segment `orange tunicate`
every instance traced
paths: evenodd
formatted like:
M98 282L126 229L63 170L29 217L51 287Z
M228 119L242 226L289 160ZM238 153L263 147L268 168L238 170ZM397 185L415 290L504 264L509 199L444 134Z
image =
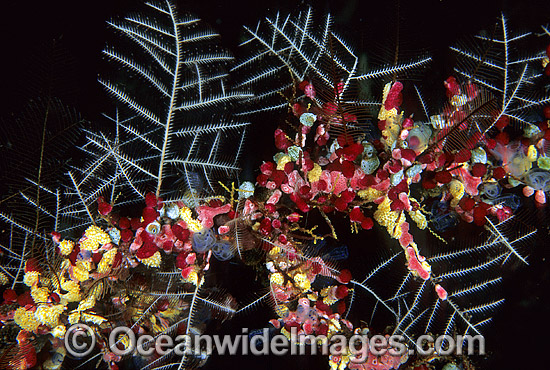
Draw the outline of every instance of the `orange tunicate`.
M535 193L535 201L541 204L545 204L546 202L546 198L545 194L543 190L537 190Z
M529 197L533 195L535 191L532 187L528 186L526 186L523 188L523 192L524 196Z

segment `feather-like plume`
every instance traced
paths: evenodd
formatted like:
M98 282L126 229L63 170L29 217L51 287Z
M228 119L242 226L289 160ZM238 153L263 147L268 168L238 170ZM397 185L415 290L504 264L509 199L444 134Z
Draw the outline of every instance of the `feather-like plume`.
M75 133L82 120L76 112L54 97L31 101L27 107L11 125L11 132L3 137L11 141L2 147L2 169L4 185L7 189L0 202L0 220L7 225L9 232L5 234L9 239L0 241L1 248L10 252L2 256L2 271L12 278L12 288L17 284L22 282L24 261L34 256L47 270L54 267L56 255L51 242L50 232L62 228L68 220L61 215L60 208L65 197L57 187L66 163L61 157L67 154L75 140ZM40 130L34 129L38 123Z
M332 102L336 98L336 102L345 112L365 117L366 107L379 105L381 101L365 101L357 98L360 81L382 79L391 79L413 69L424 67L432 58L426 56L415 60L383 66L379 69L365 73L359 73L359 59L352 47L333 31L331 14L321 19L314 15L313 8L309 7L295 15L284 15L279 13L260 22L254 27L245 27L247 39L241 43L242 48L252 51L231 70L242 76L238 85L253 90L256 96L248 100L250 107L239 114L246 116L260 112L284 111L289 106L284 94L286 90L296 90L296 85L305 80L312 82L322 99L317 98L320 107L324 102Z
M505 15L501 14L492 31L480 33L472 40L451 48L457 55L458 64L455 70L460 76L489 90L494 96L498 97L498 106L492 118L491 124L483 130L483 134L489 131L502 116L508 116L520 124L528 123L530 118L525 115L531 108L550 103L548 92L541 91L537 96L538 86L542 76L540 64L545 57L544 53L519 54L518 49L524 53L525 48L518 48L519 44L527 45L526 40L533 35L529 32L518 33L510 31Z
M110 23L120 36L116 44L105 49L104 53L111 63L122 67L125 75L100 78L100 82L119 104L116 114L108 119L115 123L115 135L88 133L88 143L82 148L93 157L87 168L83 169L78 181L82 183L94 179L99 182L100 187L109 188L111 193L142 195L149 189L166 198L175 197L168 189L179 183L178 177L182 177L187 190L215 189L214 175L233 176L239 170L238 162L242 145L248 123L233 118L226 110L230 105L243 99L252 97L249 93L231 88L227 81L227 68L233 59L232 55L219 46L219 36L197 18L190 15L180 15L171 1L147 2L148 10ZM144 83L147 88L132 88L133 83Z
M436 254L425 259L432 267L432 273L429 279L425 280L414 277L410 271L403 267L406 263L404 255L401 251L395 253L373 269L363 281L353 281L358 292L365 291L374 301L372 316L379 309L386 310L395 315L396 321L393 333L403 335L407 338L414 338L415 333L425 333L452 334L456 332L475 335L480 334L483 326L490 322L495 308L505 301L500 297L498 288L502 281L500 269L502 264L513 255L521 261L525 261L516 248L518 244L533 236L536 231L521 232L517 235L511 232L518 227L504 224L515 222L511 219L497 224L490 223L483 237L485 241L473 247L466 246L462 243L438 244ZM381 282L385 288L400 269L402 277L394 291L389 296L385 291L375 289ZM438 292L442 287L447 294L442 296Z

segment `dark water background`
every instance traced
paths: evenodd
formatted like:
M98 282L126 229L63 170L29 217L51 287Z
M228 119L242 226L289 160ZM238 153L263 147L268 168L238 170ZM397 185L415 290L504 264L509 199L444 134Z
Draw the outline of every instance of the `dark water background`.
M30 1L4 0L2 4L2 19L0 23L0 37L2 41L2 72L0 76L2 95L0 112L4 135L9 135L10 117L18 112L36 92L34 83L40 79L44 47L55 39L67 55L58 61L64 76L57 89L65 103L74 106L86 119L101 128L99 114L110 109L110 101L96 80L98 72L105 67L100 53L106 41L113 37L104 22L112 17L121 16L136 8L138 2L129 0L113 1L102 0L86 1ZM484 28L490 28L501 11L505 12L513 29L529 29L539 31L536 26L550 22L550 5L543 0L531 1L403 1L398 8L395 1L315 1L311 2L319 14L329 10L334 16L336 30L358 50L382 48L392 44L395 37L395 24L400 24L402 49L430 51L435 56L430 79L423 88L436 96L444 93L442 82L452 72L452 60L447 52L449 45L455 44L460 36L471 35ZM486 332L487 347L491 355L489 359L476 359L481 369L510 369L548 368L545 354L550 343L545 325L550 324L550 277L548 227L544 217L539 217L539 227L546 238L531 247L529 260L532 266L505 273L504 292L506 303L496 314L493 323ZM263 0L253 2L237 1L205 0L201 1L178 1L178 7L195 13L219 31L224 46L235 52L243 24L254 25L258 19L279 10L292 11L299 7L300 1L285 1ZM303 369L326 368L325 358L296 357L292 358L242 358L218 357L211 360L206 367L213 369L224 368ZM264 148L271 148L271 133L275 126L267 128L253 128L244 162L245 168L256 168ZM265 309L219 330L230 332L241 326L262 327L272 315ZM242 271L235 275L230 265L225 272L233 274L235 283L241 287L254 279L254 273ZM374 245L383 241L375 238L368 241ZM354 239L349 242L361 243L365 241Z

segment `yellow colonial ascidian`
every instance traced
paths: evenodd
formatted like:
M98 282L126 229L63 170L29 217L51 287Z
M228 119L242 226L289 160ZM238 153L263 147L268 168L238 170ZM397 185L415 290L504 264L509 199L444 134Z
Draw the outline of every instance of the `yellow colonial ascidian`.
M277 170L284 170L286 163L288 163L292 161L291 157L290 156L285 154L280 156L277 161Z
M79 322L80 322L81 312L77 310L73 310L68 316L68 320L71 325L73 325Z
M99 244L102 245L107 244L111 242L110 236L104 231L98 227L96 226L91 226L86 230L85 234L87 238L94 240Z
M401 130L401 124L403 120L403 113L398 114L397 108L393 108L389 110L386 110L384 104L386 100L392 85L391 81L385 85L383 93L383 102L381 108L379 112L378 119L382 121L383 120L386 122L384 130L382 130L383 139L382 140L387 147L393 147L393 145L399 137Z
M83 311L94 307L96 302L96 298L91 295L90 295L80 302L77 309L79 311Z
M35 316L33 311L28 311L23 307L19 307L16 311L14 315L14 319L15 323L21 327L22 329L27 331L32 332L36 330L40 324L40 322L36 320Z
M113 262L117 253L117 248L112 248L103 254L102 258L97 268L97 272L101 274L108 273L111 268Z
M321 290L321 295L323 298L322 302L329 306L337 302L339 300L334 296L329 295L331 288L332 290L333 286L329 286L324 288Z
M396 108L391 109L393 110L387 111L386 122L384 130L382 130L382 134L384 138L382 140L386 146L392 148L399 137L401 130L401 124L403 120L402 113L398 116Z
M77 265L73 267L72 272L72 276L77 280L81 282L87 281L89 278L89 272L86 265L81 262L85 261L77 261Z
M384 192L369 187L369 188L361 190L358 193L359 197L368 202L372 202L376 199L379 198L384 195Z
M99 282L89 291L87 297L79 303L79 307L78 305L77 311L84 311L86 310L94 307L96 303L96 299L102 294L103 290L103 282Z
M89 250L94 251L98 249L101 245L107 244L111 242L111 240L108 234L97 226L89 226L85 233L86 238L80 243L80 248L84 250Z
M419 210L415 210L417 211L411 211L410 210L409 215L411 218L417 225L419 229L425 229L427 226L427 221L425 215Z
M24 281L25 285L29 286L30 287L38 285L40 273L36 271L29 271L25 273L23 281Z
M64 305L40 305L37 309L34 314L35 318L42 324L47 326L51 328L58 326L59 322L59 317L65 309Z
M278 272L274 273L273 272L270 276L270 283L273 285L277 285L282 286L284 283L284 278L282 274Z
M396 221L398 217L397 212L391 210L391 203L390 199L386 197L383 202L379 204L377 209L373 215L374 219L382 226L387 227L393 225Z
M96 241L89 238L84 238L84 239L80 241L80 249L83 250L95 251L99 248L99 244Z
M183 281L191 283L196 286L202 285L203 279L199 279L199 276L196 270L194 269L195 270L191 271L187 277L188 278L182 278Z
M158 313L161 317L170 320L175 319L177 316L181 314L182 310L178 308L169 308L165 310Z
M451 207L456 207L464 195L465 188L463 183L460 181L456 179L455 179L450 182L448 187L449 191L453 198L451 201Z
M378 119L381 120L386 120L389 115L391 115L395 116L397 111L394 107L396 113L392 114L388 114L388 111L385 109L384 104L386 100L392 85L391 81L384 86L383 93L382 105L380 110L379 112Z
M156 251L152 256L144 259L141 259L140 262L149 267L157 268L160 267L160 266L162 259L161 255L159 251Z
M327 337L329 337L329 338L333 335L340 333L342 329L341 323L340 322L338 317L339 316L331 318L328 322L328 330Z
M463 95L454 95L451 99L451 104L455 107L461 107L465 105L468 101L468 97L467 96L462 94Z
M307 275L303 273L297 273L293 278L294 282L296 283L297 287L303 291L307 291L311 288L311 283L307 277Z
M182 220L184 220L187 225L188 229L192 231L193 232L198 232L202 230L203 228L202 223L198 220L193 219L192 214L192 210L185 206L180 209L180 216Z
M153 334L155 335L159 333L163 332L170 327L169 323L165 320L158 320L157 321L156 316L151 316L152 330Z
M386 197L382 203L378 207L373 216L374 218L380 225L385 227L392 238L399 239L402 233L401 226L406 220L405 218L405 214L402 212L391 211L391 203L390 199Z
M52 335L57 338L62 339L63 339L64 336L66 332L66 330L65 326L61 324L61 325L56 326L51 332Z
M310 183L319 181L320 178L322 173L322 169L321 166L316 163L315 163L313 168L312 170L308 172L308 179Z
M59 346L61 347L56 348L54 352L49 354L51 354L51 355L42 365L42 369L45 370L58 370L62 368L62 365L66 355L66 350L63 346Z
M81 320L85 321L86 322L90 322L94 324L99 325L108 320L103 317L98 315L82 312L81 315Z
M401 212L396 222L395 227L392 228L393 232L390 231L390 229L388 230L390 234L394 239L398 239L402 237L403 227L406 222L405 212Z
M61 283L62 288L66 291L69 291L65 294L60 295L61 298L67 300L67 302L76 302L80 300L81 298L80 290L80 286L77 282L70 280Z
M70 254L73 250L75 244L73 241L69 240L63 240L59 245L59 249L62 255L66 256Z
M287 316L288 316L289 312L290 312L289 308L283 304L279 305L278 303L275 308L275 312L279 318L283 318Z
M268 254L271 258L275 258L276 256L280 254L281 250L281 248L279 247L272 247Z
M285 327L282 327L281 330L281 334L283 334L290 342L291 340L291 334L288 330L287 331Z
M48 289L44 287L33 287L31 290L31 295L35 303L43 303L47 302L50 293Z

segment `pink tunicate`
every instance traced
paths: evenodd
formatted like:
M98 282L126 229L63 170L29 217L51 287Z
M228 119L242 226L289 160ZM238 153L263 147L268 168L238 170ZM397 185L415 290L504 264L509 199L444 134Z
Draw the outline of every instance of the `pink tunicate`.
M537 190L535 193L535 201L541 204L545 204L546 202L546 198L545 194L543 190Z
M430 272L423 267L421 263L417 257L415 250L411 247L410 246L406 248L406 250L408 258L408 268L412 271L416 271L422 279L427 280L430 276Z
M172 250L177 253L179 253L183 251L184 249L184 242L180 240L176 240L174 243Z
M398 197L401 202L405 205L405 210L409 211L412 209L408 195L404 192L401 192Z
M213 218L218 215L228 213L231 209L231 204L227 204L220 207L198 206L196 210L198 214L198 218L201 222L204 227L209 228L213 227Z
M269 199L268 198L267 204L277 204L279 201L282 194L280 190L275 190Z
M314 86L311 84L307 84L309 85L306 85L304 90L305 94L308 98L315 99L315 96L316 94Z
M243 213L243 215L247 215L252 213L258 209L258 208L255 203L248 199L245 202Z
M438 297L442 300L446 300L448 295L447 291L440 285L438 284L435 285L435 290L438 295Z
M287 184L283 184L281 185L281 189L285 194L289 194L292 193L294 189L289 185Z
M196 255L195 253L191 253L187 255L185 261L187 264L188 265L193 265L196 260Z
M401 235L399 239L400 244L403 248L409 246L410 244L413 240L413 235L408 232L409 230L409 225L406 221L400 226L401 228Z
M534 188L533 188L529 186L525 186L523 189L523 192L524 196L529 197L533 195L535 191Z
M331 177L331 182L333 185L333 194L338 195L342 192L347 189L347 182L346 178L341 172L337 171L333 171L330 173Z
M385 191L389 188L391 184L390 179L385 179L379 183L372 186L371 187L376 190L381 191Z
M478 188L482 181L481 177L473 177L469 171L463 167L461 167L450 172L452 175L459 176L465 186L465 192L470 195L475 196L479 194Z

